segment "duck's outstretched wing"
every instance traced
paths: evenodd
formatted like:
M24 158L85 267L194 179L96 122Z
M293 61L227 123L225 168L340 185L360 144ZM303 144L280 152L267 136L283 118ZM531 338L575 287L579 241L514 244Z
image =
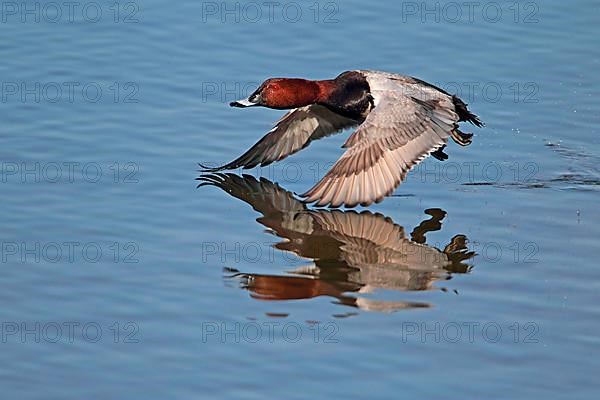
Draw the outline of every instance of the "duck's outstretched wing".
M409 170L432 152L446 144L451 133L457 129L459 117L450 98L423 100L405 94L400 91L380 91L376 100L376 106L353 134L349 137L344 146L347 150L320 182L303 195L307 203L317 202L317 206L329 205L337 207L343 204L350 208L360 204L364 206L380 201L394 190L405 177Z
M201 165L203 172L214 172L242 167L246 169L254 167L258 165L265 166L275 161L279 161L309 145L311 141L325 137L350 127L356 126L359 122L342 116L331 111L323 106L313 104L313 105L297 108L289 112L276 122L275 127L240 157L223 166L212 168Z

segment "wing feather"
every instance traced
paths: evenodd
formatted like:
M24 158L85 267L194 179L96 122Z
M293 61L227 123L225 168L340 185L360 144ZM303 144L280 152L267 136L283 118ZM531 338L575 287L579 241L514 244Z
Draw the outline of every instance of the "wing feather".
M341 116L320 105L314 104L290 111L277 121L274 128L270 131L246 152L236 159L224 165L212 168L201 165L203 172L212 172L240 168L252 168L258 165L265 166L282 159L301 150L309 145L311 141L320 139L346 129L357 125L358 121Z
M429 154L447 143L449 137L456 128L459 117L456 113L451 98L442 98L423 100L409 96L399 91L381 91L378 95L378 104L365 120L348 139L344 146L347 150L324 177L312 188L302 195L308 203L316 202L318 206L338 206L342 204L352 208L358 204L365 205L380 201L398 186L412 168Z

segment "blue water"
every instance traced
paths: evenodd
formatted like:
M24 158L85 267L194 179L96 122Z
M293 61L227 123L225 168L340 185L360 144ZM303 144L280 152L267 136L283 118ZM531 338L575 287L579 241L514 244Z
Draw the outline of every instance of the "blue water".
M2 246L0 376L3 398L263 398L267 397L420 398L594 398L600 389L597 382L600 272L598 268L600 157L599 5L595 1L481 2L475 9L420 2L283 2L273 10L261 3L182 2L82 2L71 9L42 2L2 2L0 57L2 88L0 141ZM449 161L425 160L388 199L357 214L297 211L292 200L269 217L252 209L268 203L278 189L289 199L309 188L340 154L346 134L328 138L271 167L248 172L268 179L260 190L240 192L246 199L209 185L197 188L197 163L221 163L232 160L268 131L281 112L267 109L233 110L226 103L249 94L266 77L289 76L322 79L359 67L415 75L460 95L486 123L469 147L448 146ZM354 247L350 241L298 231L300 220L312 225L319 219L342 218L350 228L376 219L409 248L430 255L408 268L381 268L346 257ZM434 268L453 239L466 243L454 267Z

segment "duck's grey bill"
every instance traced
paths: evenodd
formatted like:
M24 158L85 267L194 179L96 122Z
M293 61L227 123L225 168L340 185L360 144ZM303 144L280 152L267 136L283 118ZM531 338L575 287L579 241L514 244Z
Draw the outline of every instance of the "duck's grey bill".
M257 106L258 104L252 102L247 99L244 99L236 101L230 103L231 108L232 107L236 107L243 108L248 107Z

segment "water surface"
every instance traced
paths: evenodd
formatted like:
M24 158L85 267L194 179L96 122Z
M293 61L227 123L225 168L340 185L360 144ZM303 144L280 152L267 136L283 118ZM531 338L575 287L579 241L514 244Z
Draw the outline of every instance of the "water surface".
M36 15L22 15L23 2L3 11L0 72L2 77L0 148L2 203L1 346L0 380L6 398L238 398L391 397L429 398L441 394L451 398L510 397L591 398L598 392L594 352L599 346L598 193L600 174L598 45L600 8L594 1L510 3L481 3L471 18L463 5L460 19L447 7L428 15L421 2L351 2L284 3L270 16L263 3L229 3L227 11L220 2L99 2L57 15L42 1ZM233 110L226 103L245 95L268 76L298 76L322 80L359 67L415 75L460 95L487 124L485 129L472 128L475 142L468 149L449 144L447 162L427 158L385 202L353 211L308 210L294 198L316 182L341 153L345 134L318 141L302 152L267 168L244 171L252 176L197 188L198 163L221 163L234 159L266 132L282 112L267 109Z

